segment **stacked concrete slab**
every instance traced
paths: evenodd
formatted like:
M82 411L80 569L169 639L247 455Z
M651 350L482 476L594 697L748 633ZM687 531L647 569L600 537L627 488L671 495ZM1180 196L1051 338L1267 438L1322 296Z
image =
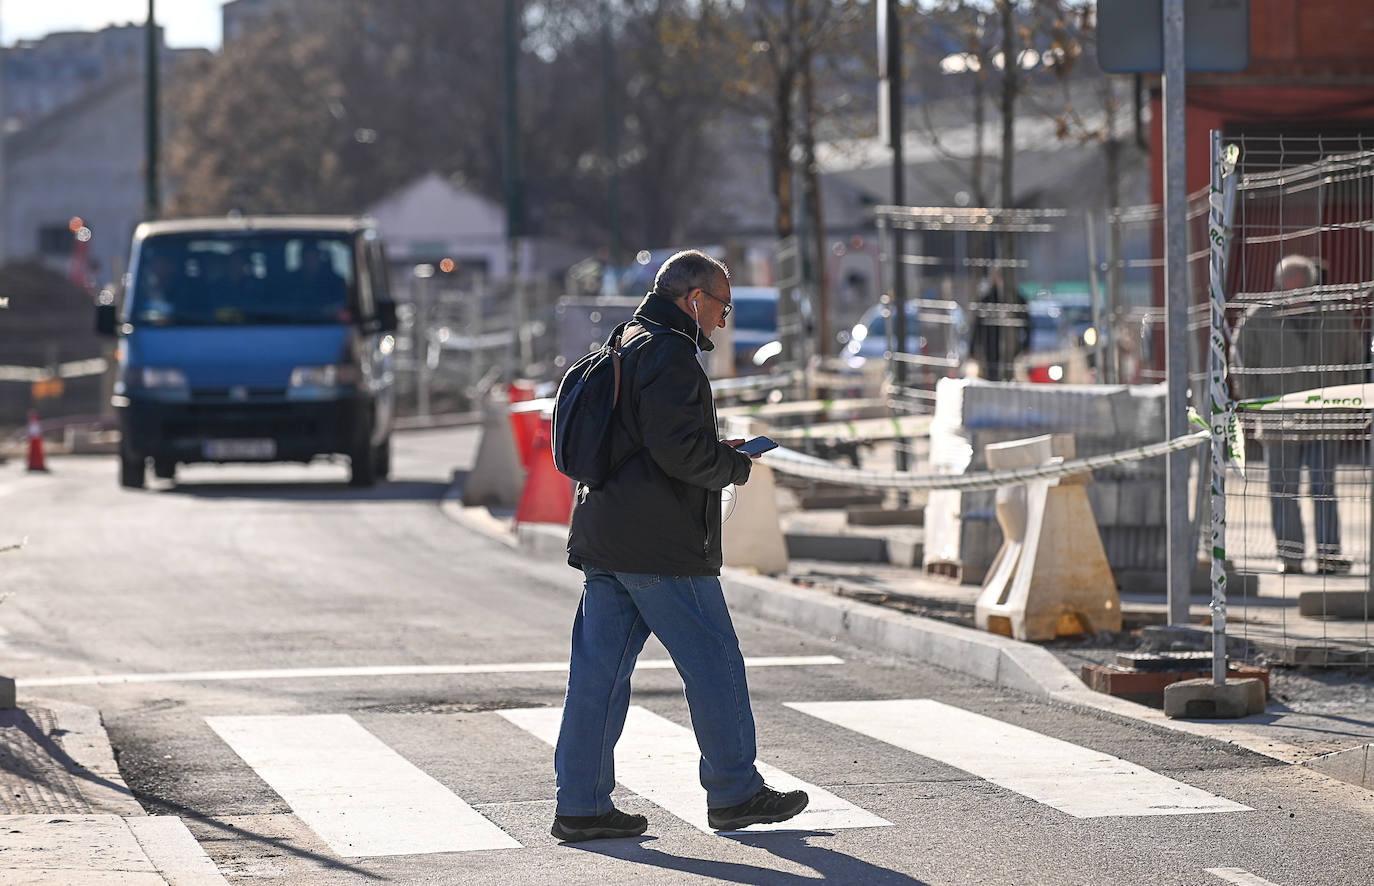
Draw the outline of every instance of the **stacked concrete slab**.
M984 448L989 444L1053 433L1073 434L1079 458L1114 452L1164 439L1165 389L1161 386L1079 386L987 381L976 379L943 379L938 383L934 418L931 429L931 471L956 475L987 470ZM1141 576L1162 574L1166 551L1165 466L1162 458L1132 462L1096 471L1087 491L1107 555L1118 582L1136 584ZM994 490L931 491L925 513L925 570L953 576L967 583L982 583L1003 539L994 514Z

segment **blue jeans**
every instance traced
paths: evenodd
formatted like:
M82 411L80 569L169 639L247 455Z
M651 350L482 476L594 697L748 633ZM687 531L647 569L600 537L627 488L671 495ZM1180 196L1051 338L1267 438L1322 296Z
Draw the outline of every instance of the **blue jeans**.
M585 569L584 591L573 628L568 686L555 758L558 815L586 816L603 814L612 808L611 794L615 784L613 749L623 730L631 694L630 679L637 657L651 632L664 644L683 680L693 727L701 754L699 772L709 808L733 806L750 799L764 783L755 766L756 737L742 657L718 577L621 573L598 569Z
M1297 443L1272 444L1266 446L1272 521L1280 557L1287 559L1302 559L1305 551L1304 530L1300 514L1299 499L1303 468L1308 470L1308 483L1314 506L1314 526L1318 558L1338 556L1341 550L1340 532L1335 491L1335 472L1337 464L1337 446L1329 441L1305 441Z

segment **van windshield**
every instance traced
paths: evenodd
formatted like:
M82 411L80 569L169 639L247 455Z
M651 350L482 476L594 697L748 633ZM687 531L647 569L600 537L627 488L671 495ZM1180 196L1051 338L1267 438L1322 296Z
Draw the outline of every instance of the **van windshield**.
M334 324L350 322L354 262L351 239L343 234L293 232L199 233L154 236L143 240L130 297L130 321L158 325Z
M738 328L765 331L777 330L777 298L737 298L732 301L734 305L734 322Z

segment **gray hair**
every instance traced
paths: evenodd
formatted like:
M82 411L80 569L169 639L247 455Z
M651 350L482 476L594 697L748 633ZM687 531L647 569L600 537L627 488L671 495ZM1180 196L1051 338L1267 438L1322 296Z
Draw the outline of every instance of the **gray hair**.
M719 276L729 280L730 272L724 263L699 250L685 250L675 254L665 261L657 273L653 288L653 293L673 300L686 295L691 289L699 288L707 289Z
M1319 262L1307 256L1296 254L1290 254L1282 258L1275 267L1274 280L1274 289L1279 290L1284 289L1284 281L1287 276L1295 272L1301 271L1304 277L1303 286L1314 286L1322 283L1323 270Z

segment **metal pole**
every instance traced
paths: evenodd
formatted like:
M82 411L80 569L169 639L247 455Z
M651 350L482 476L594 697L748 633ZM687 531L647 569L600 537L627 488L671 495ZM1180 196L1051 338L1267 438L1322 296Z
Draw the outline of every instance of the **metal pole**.
M430 412L430 395L429 348L431 325L431 286L435 270L432 264L416 265L412 272L415 285L415 295L412 318L411 335L411 346L416 388L416 409L419 416L427 416Z
M160 215L160 193L158 181L159 146L159 77L158 68L160 44L155 14L155 0L148 0L148 9L145 33L145 98L146 102L145 115L145 215L152 220Z
M1211 604L1213 643L1213 684L1224 685L1226 677L1226 508L1225 487L1226 467L1230 446L1239 444L1231 435L1233 408L1227 387L1225 292L1227 265L1226 247L1235 192L1234 152L1223 148L1221 131L1211 130L1210 137L1212 158L1209 226L1211 317L1209 336L1209 424L1211 432Z
M1166 413L1166 435L1171 440L1183 435L1187 428L1187 317L1188 307L1186 185L1186 109L1184 49L1184 0L1163 0L1164 93L1164 191L1167 408ZM1188 562L1189 540L1188 499L1189 453L1178 451L1167 456L1167 523L1168 527L1167 592L1168 617L1170 625L1184 625L1188 623L1190 583L1193 564Z
M1122 254L1121 245L1122 241L1121 228L1123 223L1119 214L1119 207L1111 207L1106 218L1107 234L1105 248L1106 252L1107 346L1107 361L1110 371L1108 382L1114 384L1123 382L1121 375L1121 342L1118 337L1124 314L1122 307Z
M512 288L511 293L514 333L512 378L519 377L528 363L528 342L526 332L526 314L523 288L520 283L521 259L520 239L523 233L519 160L519 146L517 61L519 38L519 0L505 0L504 57L505 105L505 188L507 218L508 272Z
M902 47L900 33L900 5L897 0L884 0L886 7L886 77L888 81L888 111L892 159L891 180L893 206L905 205L902 106ZM904 232L900 224L894 221L889 228L890 253L893 270L892 281L891 326L897 351L906 351L906 280L904 266ZM894 384L900 392L906 385L906 365L901 361L893 361ZM908 451L902 440L898 440L895 452L897 470L906 470L908 466Z
M1089 260L1088 277L1090 294L1091 322L1095 338L1091 346L1093 354L1097 381L1101 383L1108 381L1104 358L1105 352L1105 338L1102 321L1101 294L1098 279L1098 266L1093 212L1089 209L1084 216Z

